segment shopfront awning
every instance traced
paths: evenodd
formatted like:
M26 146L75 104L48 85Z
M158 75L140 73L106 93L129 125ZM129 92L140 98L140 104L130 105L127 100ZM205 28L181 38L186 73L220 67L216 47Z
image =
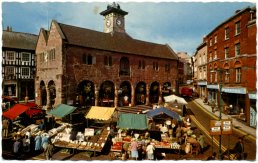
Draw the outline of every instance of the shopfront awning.
M17 104L15 105L7 111L3 113L3 116L8 118L12 120L13 120L19 116L21 114L28 110L30 107L26 105L21 104Z
M88 113L85 117L87 119L105 120L106 120L110 119L112 115L115 110L115 108L113 107L106 107L92 106L89 112Z
M117 124L117 128L130 129L144 130L147 129L147 118L146 114L134 114L126 113L122 113L121 115L120 113L119 119Z
M246 94L247 90L246 92L246 88L236 87L223 87L222 90L222 92L228 93L239 94Z
M251 99L256 100L257 98L257 97L256 93L249 93L248 96L249 94L249 99Z
M46 113L52 115L56 117L60 117L62 118L71 113L76 109L76 107L63 104L60 104L52 110Z
M179 104L186 104L184 105L188 104L185 100L184 98L179 97L175 95L168 95L170 96L165 96L164 98L165 102L173 103L177 102Z
M180 115L175 112L168 109L164 107L160 107L160 108L155 109L148 112L147 111L147 116L152 118L158 115L165 114L174 119L178 121L181 120Z
M198 80L197 85L202 86L207 86L207 81L199 81Z
M207 88L210 89L214 89L219 90L219 85L217 84L213 85L207 85Z

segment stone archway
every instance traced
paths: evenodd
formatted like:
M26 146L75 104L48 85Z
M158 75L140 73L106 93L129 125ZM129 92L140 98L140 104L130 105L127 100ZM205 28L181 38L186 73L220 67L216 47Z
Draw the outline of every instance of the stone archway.
M48 98L50 106L53 106L55 104L56 92L56 86L54 81L52 79L51 82L50 80L48 84L49 94L49 100Z
M114 90L115 90L114 87L114 83L111 81L104 81L101 85L100 87L99 94L100 105L102 106L113 107L114 105L114 99L115 95Z
M150 102L151 104L156 103L158 103L159 99L159 93L160 95L159 87L159 83L155 81L155 82L152 83L150 87Z
M77 94L76 101L76 105L81 106L94 106L95 101L95 97L94 92L95 92L94 87L94 83L91 81L85 80L81 82L80 82L77 88Z
M47 105L47 94L46 87L44 81L41 81L40 84L40 105L45 106Z
M125 81L123 82L122 82L118 91L118 96L119 106L129 106L129 105L131 102L131 86L130 82L126 81Z
M135 93L136 97L135 95L135 101L136 105L142 105L146 103L146 92L147 94L146 87L146 83L142 82L139 82L136 87Z

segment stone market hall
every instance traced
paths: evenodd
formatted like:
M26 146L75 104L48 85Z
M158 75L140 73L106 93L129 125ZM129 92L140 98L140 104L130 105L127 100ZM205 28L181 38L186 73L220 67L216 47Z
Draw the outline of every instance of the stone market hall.
M51 23L49 30L41 29L39 33L39 37L36 48L37 62L37 69L35 82L36 96L36 103L43 106L49 107L53 107L61 103L74 105L78 104L83 107L86 106L112 106L116 107L121 106L149 105L153 103L157 103L162 102L162 97L177 91L177 81L178 71L177 73L178 58L176 54L170 46L166 44L160 44L138 40L133 38L126 33L125 28L125 16L129 13L122 10L118 4L114 3L106 7L108 8L100 13L104 18L104 32L95 31L93 30L60 23L54 20Z

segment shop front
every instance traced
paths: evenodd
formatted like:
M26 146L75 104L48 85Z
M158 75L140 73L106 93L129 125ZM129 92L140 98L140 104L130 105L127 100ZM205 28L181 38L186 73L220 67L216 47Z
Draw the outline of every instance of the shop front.
M217 84L213 84L215 85L207 85L208 93L208 97L207 95L208 99L208 103L211 104L211 103L218 104L218 95L217 97L219 90L219 85Z
M256 107L256 103L257 99L256 92L254 93L249 93L248 96L250 100L250 126L256 128L257 122L256 124L257 117L256 119L257 112Z
M198 84L197 91L198 89L198 93L200 98L205 98L206 97L207 85L207 81L198 81L197 86Z
M222 98L225 103L225 107L228 107L229 109L227 113L228 114L235 115L239 115L239 119L240 118L245 121L246 120L247 102L246 95L247 91L246 88L240 87L223 87L222 90Z

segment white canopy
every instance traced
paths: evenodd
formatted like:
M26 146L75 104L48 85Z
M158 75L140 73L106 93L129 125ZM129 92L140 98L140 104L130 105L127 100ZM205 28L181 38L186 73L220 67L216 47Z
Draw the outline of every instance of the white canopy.
M184 98L179 97L175 95L168 95L170 96L165 96L164 98L166 103L167 102L172 103L176 103L177 102L179 104L184 104L184 105L188 104L185 100Z

